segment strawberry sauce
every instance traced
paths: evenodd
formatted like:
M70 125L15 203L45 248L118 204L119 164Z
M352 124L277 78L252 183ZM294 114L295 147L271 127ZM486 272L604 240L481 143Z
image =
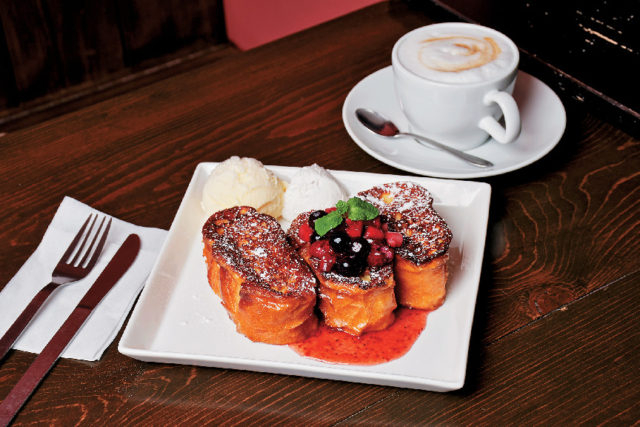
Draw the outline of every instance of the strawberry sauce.
M385 330L366 333L359 337L354 336L338 330L321 325L315 335L299 343L291 344L290 347L299 354L303 356L327 362L358 365L371 365L383 363L396 359L407 353L426 326L428 311L411 309L400 307L395 312L396 318L393 324Z

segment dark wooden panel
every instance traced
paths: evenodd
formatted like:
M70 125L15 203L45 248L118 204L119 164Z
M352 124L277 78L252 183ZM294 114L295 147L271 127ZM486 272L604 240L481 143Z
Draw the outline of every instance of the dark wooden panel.
M130 67L146 68L156 65L166 56L182 49L190 48L191 52L225 42L224 19L221 0L164 0L159 2L144 0L129 1L111 0L28 0L20 1L0 0L0 64L3 80L0 86L0 107L12 107L36 99L42 99L43 103L50 103L52 99L41 98L45 95L58 94L62 97L70 95L62 89L86 85L81 91L91 84L97 85L131 71Z
M118 26L117 10L113 1L101 0L102 1L82 0L70 1L64 0L44 0L50 16L51 30L64 77L64 86L69 86L91 80L99 79L124 67L122 51L122 43Z
M166 0L155 1L151 0L116 0L119 12L125 53L125 59L127 66L134 66L142 61L168 53L199 40L205 40L219 42L225 39L222 8L222 1Z
M46 8L40 0L28 0L20 1L2 0L0 4L0 18L13 71L19 100L34 98L63 86L64 80L61 64L58 56L54 38L48 18Z
M2 24L2 20L0 17L0 76L3 78L0 78L0 111L4 108L17 104L17 90L12 63L4 34L4 30Z
M640 66L640 17L637 13L640 9L640 3L636 0L624 2L592 1L587 2L575 0L559 2L554 0L524 1L496 0L477 2L458 0L439 0L435 2L449 6L475 21L494 27L510 35L519 46L627 106L640 113L640 101L630 89L631 85L637 84L637 71Z

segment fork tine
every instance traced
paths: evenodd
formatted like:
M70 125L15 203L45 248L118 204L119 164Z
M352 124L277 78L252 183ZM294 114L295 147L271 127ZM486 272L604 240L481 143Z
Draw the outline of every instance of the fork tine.
M84 256L78 264L79 267L83 267L91 254L96 242L101 235L101 232L106 218L103 217L93 237L86 250L85 251L83 247ZM87 233L87 238L89 237L89 233ZM97 223L97 218L96 221Z
M74 256L72 261L70 261L70 265L76 265L82 254L89 238L92 232L94 226L97 220L97 215L93 216L92 213L93 218L83 238L81 243L78 247L78 249Z
M91 269L95 264L104 247L110 228L112 222L112 218L109 218L103 233L92 255L86 268ZM88 256L97 240L103 225L105 218L104 218L100 225L100 228L96 234L93 241L90 249L87 253L87 257ZM83 258L82 264L84 264L86 257L86 255L84 260Z
M82 226L69 245L66 251L60 259L60 263L66 263L69 258L73 253L77 246L78 242L82 236L85 230L93 215L94 214L90 214Z

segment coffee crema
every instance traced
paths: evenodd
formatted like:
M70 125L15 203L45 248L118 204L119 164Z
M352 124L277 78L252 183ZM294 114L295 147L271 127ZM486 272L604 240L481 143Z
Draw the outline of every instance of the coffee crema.
M404 67L421 77L434 81L446 83L473 83L491 80L499 77L512 68L514 61L517 61L517 52L513 52L515 48L501 37L477 31L461 31L455 28L444 28L440 30L434 30L411 33L399 46L398 57Z
M425 39L420 42L421 46L418 54L419 60L423 65L436 71L451 72L458 72L480 67L496 59L501 52L500 48L493 38L489 37L479 38L467 36L449 36Z

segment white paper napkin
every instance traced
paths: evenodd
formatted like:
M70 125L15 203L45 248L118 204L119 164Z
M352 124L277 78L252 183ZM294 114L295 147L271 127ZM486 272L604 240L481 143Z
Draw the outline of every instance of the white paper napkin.
M60 287L51 295L13 346L14 349L36 353L40 353L100 274L129 234L137 233L141 240L141 249L131 267L120 279L95 309L60 357L92 361L98 360L116 336L144 284L167 234L166 230L138 226L113 218L111 228L103 251L92 271L82 280ZM100 212L72 198L65 197L58 209L41 242L35 251L0 293L0 336L7 330L40 289L50 282L53 269L79 229L91 212Z

